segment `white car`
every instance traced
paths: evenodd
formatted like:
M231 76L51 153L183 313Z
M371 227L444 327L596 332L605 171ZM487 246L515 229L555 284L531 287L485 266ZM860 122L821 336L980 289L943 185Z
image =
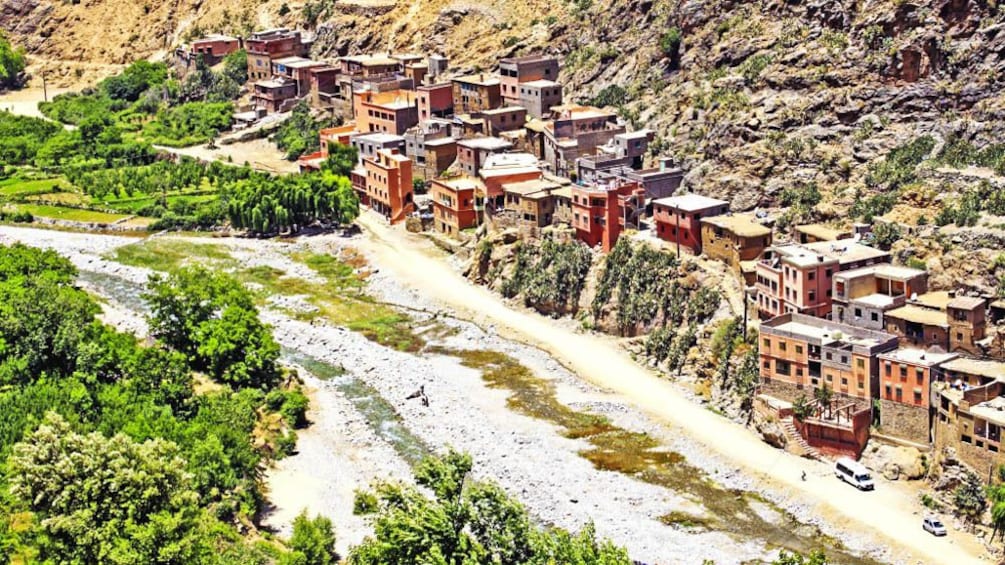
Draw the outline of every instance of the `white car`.
M926 517L923 521L923 529L935 536L947 536L947 529L939 519L934 517Z

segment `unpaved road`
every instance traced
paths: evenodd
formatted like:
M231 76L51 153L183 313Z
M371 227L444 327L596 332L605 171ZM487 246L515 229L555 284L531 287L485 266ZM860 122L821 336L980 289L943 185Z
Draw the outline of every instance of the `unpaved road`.
M622 395L629 402L701 443L769 488L811 507L824 520L861 535L873 536L889 545L899 560L951 564L982 563L983 547L969 535L953 532L946 538L934 538L921 529L922 510L916 491L906 485L880 480L875 492L859 492L835 479L826 464L799 458L768 446L750 432L688 400L670 382L660 379L630 359L613 341L594 335L577 333L536 314L512 309L488 290L465 281L443 258L437 258L425 239L387 226L382 218L367 212L357 221L370 235L359 244L385 268L394 272L396 279L479 323L495 326L500 333L546 350L583 378ZM812 478L806 482L799 479L804 471Z

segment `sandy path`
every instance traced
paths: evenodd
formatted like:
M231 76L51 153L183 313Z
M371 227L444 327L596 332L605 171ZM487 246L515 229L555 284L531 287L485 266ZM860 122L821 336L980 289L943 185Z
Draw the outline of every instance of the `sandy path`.
M0 95L0 111L9 111L14 114L35 117L44 117L38 109L38 103L43 101L43 88L25 88ZM52 87L48 88L48 99L50 100L55 96L68 90L65 88L57 88Z
M947 538L933 538L920 528L922 507L917 501L917 494L910 487L881 480L876 491L867 493L856 491L833 478L825 464L802 459L770 447L748 431L688 400L669 382L658 378L634 362L610 340L573 332L540 316L512 309L486 289L469 284L443 260L436 259L422 250L430 248L425 240L388 227L381 218L365 212L359 222L372 236L360 242L383 268L395 273L397 279L480 323L494 325L515 338L545 349L582 377L624 396L626 400L679 429L724 458L739 466L766 488L773 488L811 507L813 512L829 522L842 525L842 529L878 538L889 544L898 558L916 560L925 563L978 563L983 552L979 544L967 535L952 531ZM799 479L804 471L815 479L805 482Z

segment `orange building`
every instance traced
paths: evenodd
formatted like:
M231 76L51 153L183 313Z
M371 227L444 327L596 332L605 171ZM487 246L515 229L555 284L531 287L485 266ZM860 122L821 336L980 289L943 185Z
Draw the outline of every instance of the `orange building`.
M779 316L761 324L759 350L762 388L774 396L793 402L801 393L811 398L814 390L826 386L836 393L852 398L868 400L874 397L874 392L878 387L878 355L896 349L899 341L895 335L841 324L802 314L793 313Z
M884 433L912 441L929 444L931 424L929 415L931 402L931 386L933 382L945 381L942 364L958 357L953 353L932 352L910 348L903 348L879 355L880 365L880 380L878 393L880 402L880 426Z
M433 179L429 193L433 202L434 210L434 226L440 232L454 237L458 236L461 231L478 225L483 206L484 184L477 178L465 176L458 177Z
M394 135L401 135L418 123L418 111L414 92L402 90L394 90L383 92L365 90L354 93L354 101L353 108L356 121L356 130L362 133L386 133Z
M644 213L645 190L636 183L619 181L605 184L575 185L571 186L573 225L576 230L577 238L591 247L601 245L604 252L610 252L624 228L633 225L637 226L640 213Z
M411 160L394 149L385 149L377 152L374 158L366 157L362 158L362 165L352 172L353 185L360 197L360 202L385 216L393 224L403 221L415 209L412 179L412 165Z

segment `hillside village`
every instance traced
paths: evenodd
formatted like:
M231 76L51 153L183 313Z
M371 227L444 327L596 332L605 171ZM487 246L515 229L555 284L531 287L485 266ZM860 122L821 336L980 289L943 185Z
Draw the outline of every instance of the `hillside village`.
M657 334L679 352L666 377L690 362L696 371L754 371L754 388L727 393L743 396L744 416L727 415L756 430L771 445L817 461L860 460L886 477L933 478L946 466L966 467L941 486L944 505L969 475L992 486L1004 478L1001 430L1005 425L1005 283L995 288L973 262L994 249L983 244L979 254L961 255L933 231L936 225L974 226L983 204L946 199L938 216L932 207L905 212L911 202L858 194L846 215L821 204L826 213L806 212L822 201L816 183L796 183L776 198L727 197L680 148L682 137L669 138L660 117L635 111L602 95L573 98L561 80L571 60L542 50L503 55L488 66L456 65L441 52L353 52L324 58L314 46L327 31L279 27L236 35L212 34L194 38L164 54L179 77L222 69L236 54L247 55L247 80L223 110L231 115L209 137L208 150L223 139L238 147L304 115L317 126L317 148L291 158L302 179L324 179L334 170L347 173L347 187L369 217L396 232L416 233L455 255L467 278L513 299L525 290L506 287L526 265L521 254L554 243L573 256L555 271L582 288L543 307L525 299L522 304L598 331L606 295L594 288L619 282L592 280L597 273L626 278L623 250L645 249L662 269L645 283L670 286L703 304L685 309L662 294L662 311L617 332L638 363L660 370L667 352L656 358L648 351ZM217 229L229 212L228 233L262 236L299 232L306 224L328 231L342 222L319 212L308 221L235 222L249 210L220 212L216 223L194 226L168 225L128 215L86 225L104 230ZM964 142L947 135L947 139L918 138L898 146L881 162L914 166L930 155L945 165ZM735 343L721 359L703 359L724 327ZM149 148L140 165L188 159ZM880 448L910 452L910 462L874 457ZM737 368L733 347L756 359L756 367ZM178 197L211 198L206 182L199 192L179 190ZM244 162L266 178L277 169ZM958 182L957 172L925 171ZM1005 256L998 255L990 272L1005 264ZM974 160L963 156L953 163L960 168ZM593 318L580 310L592 299ZM898 177L890 186L915 186ZM202 156L198 167L218 167ZM40 195L62 197L62 187ZM664 317L657 332L653 317Z
M791 421L809 455L860 457L871 437L928 451L951 447L963 462L980 472L1003 463L999 433L1005 424L1005 324L1005 302L996 296L971 294L955 288L929 288L927 271L897 264L873 231L876 224L775 226L774 211L733 212L729 202L679 189L684 173L669 155L654 154L648 129L633 130L614 111L564 101L557 57L538 55L499 59L497 72L456 76L445 57L435 54L371 54L347 56L331 63L303 58L309 46L300 32L282 29L257 32L245 40L217 35L198 40L177 55L186 62L201 54L215 62L243 45L248 54L252 109L236 117L249 120L308 101L314 109L343 117L344 125L320 130L321 150L298 159L300 170L317 169L336 147L353 147L360 158L350 177L361 202L389 221L458 241L474 240L482 230L517 230L526 238L548 237L563 233L602 253L610 252L620 237L640 238L679 256L702 256L723 262L744 289L751 319L760 318L760 403L778 418Z

